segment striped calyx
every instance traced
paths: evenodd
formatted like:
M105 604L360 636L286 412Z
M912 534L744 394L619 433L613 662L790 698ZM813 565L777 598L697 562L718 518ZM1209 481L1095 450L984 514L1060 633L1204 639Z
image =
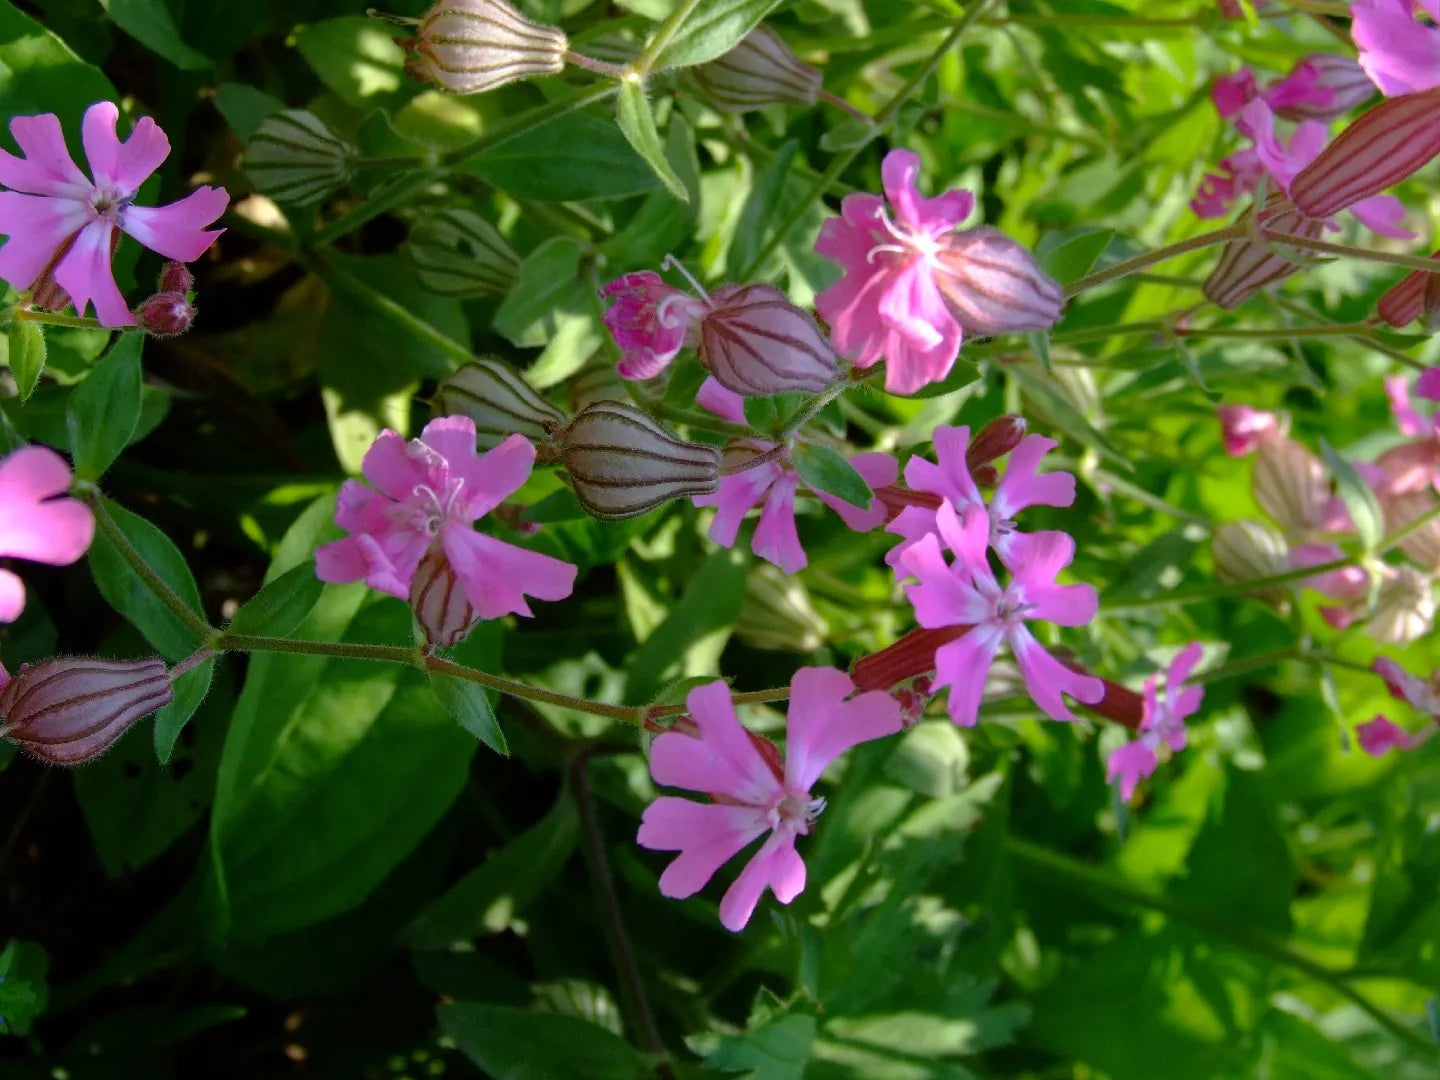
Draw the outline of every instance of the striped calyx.
M412 77L437 84L441 89L461 95L481 93L515 81L563 71L568 44L565 33L558 28L531 22L503 0L441 0L422 18L418 34L403 45L411 54L406 66Z
M479 615L470 602L464 587L440 544L432 544L417 569L411 583L409 600L427 644L432 647L451 647L463 640L479 619Z
M1433 628L1436 610L1433 582L1429 574L1407 565L1392 566L1380 586L1374 610L1366 629L1369 635L1382 644L1405 646L1425 635Z
M1358 118L1294 179L1289 193L1299 210L1314 218L1325 218L1382 192L1412 175L1440 153L1440 86L1430 90L1388 99Z
M278 202L299 206L321 202L348 182L351 176L355 149L332 131L315 115L305 110L289 109L268 116L248 142L242 165L257 190Z
M512 434L519 434L534 442L542 444L552 441L567 419L561 411L543 399L515 373L503 364L491 359L481 358L464 366L440 382L432 399L433 416L462 415L474 420L480 449L491 449Z
M1266 234L1292 235L1315 239L1325 231L1325 221L1300 213L1291 202L1277 193L1272 195L1255 219L1254 235L1230 241L1215 269L1204 283L1203 291L1206 298L1224 309L1234 309L1264 286L1288 277L1301 269L1302 263L1281 255L1266 238Z
M718 108L733 112L742 112L773 104L812 106L818 99L822 82L821 73L798 59L779 36L765 26L757 26L727 53L717 59L690 69L689 74L706 98Z
M992 227L981 227L948 235L934 257L937 268L935 281L965 335L990 336L1001 333L1046 330L1058 320L1064 301L1060 286L1042 270L1030 252L1022 245Z
M1331 500L1329 475L1322 462L1301 445L1288 438L1269 439L1258 448L1252 480L1252 492L1256 502L1289 536L1302 536L1319 527L1325 519Z
M492 225L473 211L457 207L426 213L417 220L410 234L407 253L421 283L432 292L451 297L470 297L507 294L514 282L520 259Z
M1225 583L1238 583L1275 576L1291 569L1288 544L1283 536L1272 527L1254 520L1241 520L1223 524L1216 529L1212 539L1212 548L1217 578ZM1286 594L1282 587L1274 587L1252 594L1275 607L1285 603Z
M765 396L787 392L818 393L833 385L842 376L834 351L813 318L772 285L725 286L712 294L711 304L701 320L697 357L723 387L745 396Z
M1423 317L1430 330L1440 329L1440 261L1437 261L1436 272L1413 271L1383 295L1377 305L1376 313L1385 322L1398 330ZM1440 251L1432 255L1433 259L1440 260Z
M0 692L0 719L4 720L3 735L27 753L50 764L72 766L86 763L102 755L136 722L168 704L174 696L165 663L159 657L141 661L117 661L88 657L58 657L22 667Z
M642 411L627 404L611 401L592 404L580 412L559 436L560 455L579 503L593 516L603 520L619 520L643 514L672 500L714 492L719 484L720 455L716 447L680 441Z

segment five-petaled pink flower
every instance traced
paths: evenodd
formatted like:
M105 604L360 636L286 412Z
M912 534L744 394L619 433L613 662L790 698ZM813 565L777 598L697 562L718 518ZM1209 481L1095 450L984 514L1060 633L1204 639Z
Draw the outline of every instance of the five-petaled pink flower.
M806 835L825 803L810 791L826 767L843 753L861 743L901 731L901 708L886 692L873 691L850 697L856 688L848 676L833 668L809 667L798 670L792 680L783 771L770 745L749 734L737 720L727 684L717 681L691 690L685 703L699 735L673 731L659 735L651 746L650 769L656 784L708 794L715 801L704 803L673 796L659 796L645 811L636 841L647 849L680 852L661 875L660 890L665 897L684 898L699 892L721 866L762 835L770 834L720 900L721 924L733 931L744 929L767 885L781 903L788 904L805 888L806 871L794 844L798 836Z
M957 514L974 505L985 511L989 521L989 543L1007 566L1024 558L1020 551L1032 536L1018 532L1015 519L1021 510L1037 505L1067 507L1073 504L1076 489L1074 476L1065 472L1038 473L1038 466L1044 454L1058 446L1054 440L1038 435L1028 435L1011 451L1006 469L997 484L987 505L966 464L970 437L969 427L940 426L932 435L938 464L915 455L906 463L905 480L911 489L947 499ZM914 544L936 530L936 511L922 506L906 506L886 528L903 538L886 556L886 562L904 577L903 554Z
M863 369L886 360L886 389L905 395L945 378L954 364L965 332L980 335L1047 328L1058 320L1063 300L1060 290L1022 246L990 228L955 231L974 208L974 195L957 189L932 199L920 196L915 185L921 160L912 151L889 151L882 164L882 182L893 216L880 195L856 194L843 198L840 217L825 221L814 250L844 267L844 278L816 297L816 308L829 325L836 348Z
M535 461L535 448L520 435L513 435L483 455L477 455L475 422L467 416L449 416L430 421L419 438L408 442L394 430L383 431L366 454L362 469L375 490L351 479L341 489L335 521L352 535L320 547L316 553L317 576L327 582L365 581L370 587L405 600L420 562L433 545L439 545L480 619L492 619L513 613L531 615L526 596L553 601L570 596L577 571L575 565L478 533L471 525L526 483Z
M67 565L75 562L88 550L94 535L94 517L87 505L65 495L72 481L72 470L61 456L44 446L25 446L0 460L0 557L15 557L52 565ZM0 622L12 622L21 615L26 601L22 581L10 571L0 569Z
M1089 584L1059 585L1055 576L1074 558L1074 540L1064 532L1033 533L1010 565L1011 580L1002 587L988 562L991 524L984 506L968 506L960 519L947 501L936 513L937 534L925 536L902 555L902 565L919 583L904 586L921 627L928 629L961 626L970 628L957 639L940 647L935 653L936 687L949 686L948 712L957 725L974 726L986 678L1001 645L1008 645L1031 699L1053 719L1072 721L1076 719L1062 699L1062 692L1084 703L1097 703L1104 695L1103 681L1060 664L1024 626L1029 619L1042 619L1068 627L1089 624L1099 607L1096 591ZM940 539L957 555L953 564L946 563Z
M1351 9L1353 38L1360 54L1359 62L1383 94L1391 98L1440 86L1440 24L1440 0L1354 0ZM1427 24L1416 19L1422 12L1432 21Z
M229 196L223 188L201 187L178 202L156 208L133 205L139 189L171 152L168 139L151 118L141 118L128 140L120 143L114 130L119 113L113 102L99 102L87 108L82 125L83 142L92 178L87 178L70 158L58 118L53 113L13 118L9 127L24 156L18 158L0 149L0 184L13 190L0 192L0 233L9 237L0 251L0 277L17 289L53 295L55 287L63 291L81 316L92 302L102 326L132 326L136 322L116 284L110 261L119 230L169 259L187 262L197 259L223 230L206 230L225 210Z
M608 283L601 291L601 296L614 301L602 318L622 352L622 359L617 369L622 378L644 381L659 375L688 342L694 344L700 318L706 310L706 305L681 289L668 285L654 271L630 272Z
M1163 699L1157 689L1158 675L1151 675L1144 684L1142 717L1138 730L1139 737L1112 752L1107 763L1107 783L1119 780L1121 798L1128 801L1140 780L1153 774L1162 755L1177 753L1185 748L1187 739L1185 720L1197 711L1203 698L1202 687L1183 685L1202 654L1200 643L1195 642L1182 649L1173 659L1168 669Z
M809 564L799 539L795 511L796 492L803 482L788 452L722 478L716 492L691 498L695 507L715 507L717 511L708 534L713 541L725 547L734 546L743 519L752 508L763 503L752 541L753 554L793 574ZM873 496L869 508L864 510L829 493L815 489L814 494L856 532L870 531L884 522L887 512L883 503ZM746 424L741 396L721 386L714 378L707 378L697 395L697 403L717 415L736 424ZM895 483L899 463L889 454L873 452L851 456L848 461L872 490ZM727 450L727 458L740 454L755 456L774 452L778 444L756 440L738 440Z

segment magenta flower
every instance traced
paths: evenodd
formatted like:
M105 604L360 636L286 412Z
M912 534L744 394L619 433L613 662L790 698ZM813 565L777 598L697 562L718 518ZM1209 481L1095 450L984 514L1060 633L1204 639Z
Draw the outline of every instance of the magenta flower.
M83 142L92 178L86 178L70 157L57 116L50 114L14 118L9 127L24 156L18 158L0 149L0 184L13 190L0 192L0 233L9 237L0 252L0 276L17 290L64 291L81 316L92 302L101 325L117 327L136 323L114 279L111 261L117 229L169 259L187 262L197 259L223 230L205 230L225 211L229 196L223 188L201 187L178 202L156 208L133 205L140 187L170 154L169 140L151 118L141 118L128 140L119 142L115 129L119 109L111 102L99 102L87 108L82 125Z
M1422 679L1409 673L1394 661L1384 657L1377 657L1373 663L1373 671L1382 678L1391 696L1410 705L1414 709L1433 719L1440 719L1440 681L1433 676L1429 679Z
M1440 0L1355 0L1351 7L1353 39L1360 53L1359 63L1385 96L1394 97L1440 87L1440 25ZM1416 20L1422 12L1430 17L1429 25Z
M1243 457L1256 450L1265 442L1273 438L1283 437L1288 430L1288 421L1279 414L1255 409L1243 404L1218 406L1216 411L1222 427L1222 437L1226 451L1231 457Z
M1157 692L1157 675L1151 675L1144 684L1142 717L1138 730L1139 737L1113 751L1107 761L1107 783L1119 780L1121 799L1129 801L1139 781L1153 774L1161 758L1184 750L1187 740L1186 719L1197 711L1203 698L1202 687L1183 685L1203 653L1199 642L1192 642L1174 657L1168 669L1163 700Z
M1332 120L1374 96L1374 86L1355 59L1337 54L1312 54L1298 60L1288 75L1268 84L1262 91L1252 70L1241 68L1235 74L1218 77L1212 89L1212 101L1222 118L1229 119L1237 114L1251 101L1259 98L1279 116L1291 120Z
M417 568L433 545L441 548L479 619L492 619L513 613L531 615L526 596L555 601L570 596L577 571L575 565L506 543L473 530L472 523L495 509L526 482L534 465L535 448L520 435L513 435L483 455L477 455L475 422L467 416L449 416L430 421L419 439L408 441L392 430L382 431L364 458L362 470L374 489L352 480L342 486L335 522L352 534L316 550L317 576L323 581L344 583L362 581L376 590L407 600Z
M671 796L660 796L645 810L636 841L646 849L680 852L660 877L660 893L679 900L698 893L722 865L762 835L770 834L720 900L720 922L731 931L743 930L767 886L781 903L788 904L805 888L805 866L795 848L796 838L807 834L825 804L810 791L826 767L843 753L861 743L901 731L900 707L888 694L877 690L850 697L856 688L848 676L833 668L810 667L797 670L792 681L783 772L769 744L748 733L738 722L726 683L717 681L691 690L685 703L699 735L672 731L658 736L651 746L650 769L656 784L708 794L714 801L707 803Z
M935 653L936 687L949 686L948 712L957 725L974 726L986 678L1002 643L1009 647L1029 695L1043 711L1057 720L1076 720L1062 699L1062 692L1086 704L1100 701L1104 694L1103 681L1060 664L1024 626L1029 619L1042 619L1066 626L1085 626L1097 612L1098 598L1092 585L1057 585L1055 576L1073 559L1074 541L1062 532L1032 534L1013 563L1010 582L1002 587L989 565L990 519L983 506L967 506L961 519L945 501L935 515L938 531L919 540L902 556L902 566L919 581L904 587L921 627L928 629L962 626L970 628L956 640L940 647ZM941 538L956 556L954 564L947 564L941 548Z
M886 390L905 395L946 377L953 366L966 330L977 334L1046 329L1058 319L1063 300L1061 292L1023 247L990 228L954 232L974 208L974 194L956 189L934 198L923 198L915 187L921 161L913 152L895 149L882 162L883 185L893 217L881 195L853 194L842 200L841 216L825 221L814 250L842 266L845 277L817 297L815 306L830 327L835 346L864 369L886 359Z
M705 304L682 290L664 283L658 274L650 271L628 273L607 284L601 291L601 296L615 301L602 318L624 355L617 369L622 378L643 381L658 376L688 342L694 344L700 318L706 310Z
M987 505L968 468L969 427L940 426L932 435L938 464L915 455L906 463L905 478L909 488L948 500L954 512L961 513L973 505L985 511L989 521L989 543L1007 566L1024 557L1018 551L1032 537L1018 532L1015 518L1022 510L1035 505L1067 507L1073 504L1076 487L1074 476L1065 472L1038 473L1040 459L1059 444L1040 435L1026 435L1011 452L1006 469L997 484ZM886 556L886 563L904 575L902 556L909 548L936 529L936 510L914 505L906 506L886 528L903 538Z
M1381 714L1377 714L1373 719L1356 727L1356 734L1362 749L1368 755L1375 758L1381 758L1394 748L1403 751L1412 750L1426 741L1424 737L1414 736Z
M66 496L72 480L71 468L60 455L43 446L26 446L0 459L0 557L15 557L56 566L74 564L88 549L94 536L94 516L84 503ZM21 579L11 572L0 568L0 622L12 622L20 616L25 604L25 592Z
M763 505L751 544L754 554L792 574L809 565L798 535L795 513L795 495L803 482L789 454L779 454L763 463L722 477L716 492L691 498L695 507L715 507L717 511L707 535L723 547L734 546L743 519L756 505ZM870 508L863 510L827 492L815 490L814 494L841 517L847 526L858 532L870 531L883 523L888 512L880 499L872 498ZM738 424L745 424L742 397L709 377L698 392L697 403L722 418ZM848 459L872 490L896 483L899 463L887 453L863 453ZM734 461L737 455L756 456L774 452L778 444L757 440L735 440L727 452L727 458Z

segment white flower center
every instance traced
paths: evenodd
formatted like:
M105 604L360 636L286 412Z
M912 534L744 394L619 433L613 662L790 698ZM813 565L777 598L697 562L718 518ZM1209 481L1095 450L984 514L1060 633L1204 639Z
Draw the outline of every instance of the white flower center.
M807 795L797 794L788 794L781 799L772 812L772 827L787 826L798 834L805 834L824 809L826 804L823 798L810 799Z

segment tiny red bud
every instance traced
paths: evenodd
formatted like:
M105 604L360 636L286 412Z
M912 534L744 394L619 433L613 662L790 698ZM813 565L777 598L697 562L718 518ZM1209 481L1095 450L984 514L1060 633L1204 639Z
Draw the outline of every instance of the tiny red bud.
M157 293L177 293L186 295L193 291L195 283L193 275L185 264L177 261L168 261L164 265L159 276L156 289Z
M90 762L108 750L134 723L170 703L173 693L165 662L158 658L139 661L114 661L88 657L58 657L22 667L0 692L0 713L6 737L30 755L53 765L71 766Z
M150 297L132 311L138 326L153 337L172 337L187 333L197 314L197 310L184 292L161 292Z
M972 439L966 451L966 465L973 472L981 466L994 461L1015 449L1027 434L1027 423L1021 416L1010 414L1005 414L987 423Z

